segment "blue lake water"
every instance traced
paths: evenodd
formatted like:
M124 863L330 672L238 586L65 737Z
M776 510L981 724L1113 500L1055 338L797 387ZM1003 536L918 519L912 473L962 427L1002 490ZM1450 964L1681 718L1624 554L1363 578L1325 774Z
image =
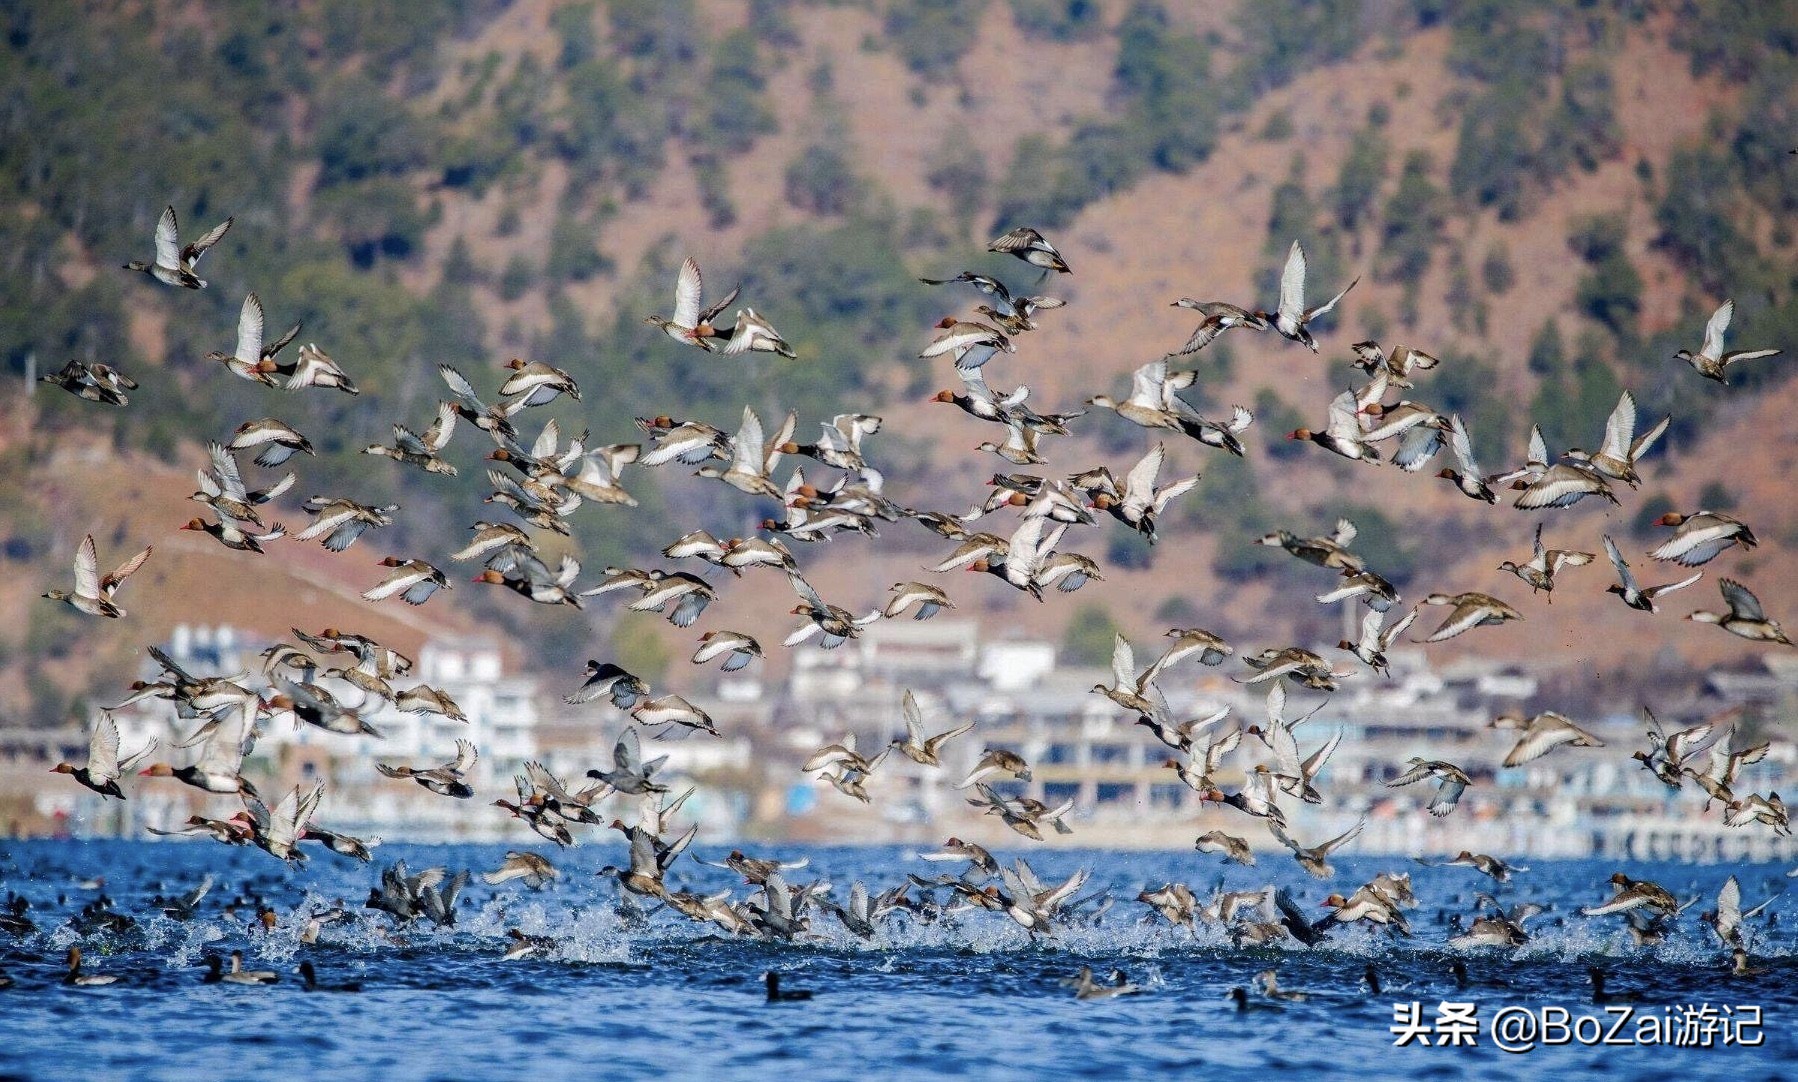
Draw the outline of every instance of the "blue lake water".
M1021 850L1046 882L1086 867L1116 901L1096 919L1035 940L1000 913L965 912L925 926L898 914L872 944L851 937L827 914L813 913L811 936L791 944L722 937L665 910L619 913L615 882L592 873L625 857L621 844L592 844L549 855L564 873L547 891L481 884L477 873L497 867L507 846L382 846L369 866L315 850L309 866L293 871L257 851L202 844L0 842L0 889L29 897L37 930L16 938L0 930L0 970L16 982L0 994L0 1079L392 1078L751 1078L789 1070L811 1078L1179 1078L1273 1070L1287 1077L1495 1078L1790 1079L1798 1074L1798 966L1785 898L1753 933L1755 976L1731 976L1726 952L1697 918L1733 870L1749 906L1790 886L1785 866L1712 867L1541 861L1497 892L1505 903L1530 900L1553 907L1529 923L1532 941L1514 953L1449 950L1447 915L1471 911L1474 892L1494 885L1470 869L1424 867L1394 858L1337 857L1331 881L1311 880L1285 856L1261 855L1259 867L1224 866L1202 854ZM1409 941L1357 926L1314 948L1235 948L1219 927L1173 928L1133 899L1140 890L1178 879L1201 895L1281 883L1318 916L1323 898L1386 871L1410 871L1419 900ZM1619 1035L1685 1007L1759 1007L1762 1023L1735 1031L1758 1047L1722 1046L1722 1028L1695 1014L1691 1035L1711 1029L1713 1047L1555 1046L1507 1054L1489 1029L1502 1008L1529 1007L1541 1038L1556 1039L1554 1008L1565 1008L1570 1037L1610 1028L1627 1008L1592 1003L1587 965L1602 965L1615 992L1640 996ZM360 907L384 863L475 870L453 929L405 926ZM830 878L840 901L857 878L876 889L944 870L899 847L767 847L756 854L811 861L789 881ZM1681 898L1703 895L1662 945L1634 947L1620 919L1577 915L1611 894L1606 878L1616 870L1663 884ZM1395 1006L1415 1001L1427 1028L1445 1001L1476 1004L1474 1047L1394 1047ZM202 984L202 956L234 950L285 978L271 988ZM1082 1002L1058 982L1083 966L1123 970L1144 994ZM1269 967L1310 998L1237 1011L1227 993ZM126 931L76 933L68 920L102 891L138 923ZM680 859L669 882L696 890L750 892L733 873ZM193 920L177 923L149 901L192 888L209 871L217 881ZM105 988L64 988L59 979L69 945L82 945L91 970L123 978ZM298 918L340 900L361 915L301 945ZM502 961L509 927L558 939L547 956ZM310 958L325 981L361 981L360 994L304 994L293 970ZM760 976L772 968L815 999L766 1004ZM278 914L273 932L250 932L257 898ZM1464 959L1472 985L1457 990L1450 964ZM1377 996L1362 981L1370 963L1385 986ZM721 860L724 849L695 844L692 854Z

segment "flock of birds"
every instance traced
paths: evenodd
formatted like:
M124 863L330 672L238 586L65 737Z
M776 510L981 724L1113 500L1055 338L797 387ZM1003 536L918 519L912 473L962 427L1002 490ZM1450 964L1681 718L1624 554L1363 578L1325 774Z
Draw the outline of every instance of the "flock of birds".
M874 537L879 524L912 519L956 546L929 570L981 572L1039 600L1104 578L1098 562L1063 545L1070 531L1111 517L1155 544L1159 518L1199 477L1160 482L1166 447L1158 443L1120 477L1103 465L1063 478L1024 472L994 474L989 497L963 513L905 508L884 494L884 475L865 456L880 417L843 413L802 444L791 412L770 436L751 407L734 434L693 418L638 418L644 442L596 447L549 420L527 445L518 428L525 411L582 395L573 376L546 363L512 360L491 404L457 368L438 366L448 391L422 435L403 423L365 453L432 474L456 474L443 452L464 423L491 439L488 502L510 510L511 519L474 522L469 542L447 558L480 564L474 583L502 586L537 604L575 606L612 593L685 629L717 598L717 583L687 570L611 568L589 586L576 559L540 548L541 533L566 534L581 504L636 504L621 482L625 466L680 466L781 506L755 536L720 539L701 529L674 539L663 555L744 572L784 573L803 621L781 643L836 648L879 619L927 619L955 603L937 584L898 582L883 605L862 615L827 600L805 579L793 550L849 532ZM697 831L673 825L684 800L655 778L666 757L645 758L644 733L718 732L706 711L612 663L591 660L568 703L606 702L629 717L605 763L574 785L533 761L516 780L516 798L491 802L560 848L586 826L610 827L628 841L629 860L604 869L628 905L644 899L732 935L794 940L822 913L871 940L898 914L926 923L965 910L1001 913L1036 937L1067 923L1098 920L1112 900L1103 892L1080 896L1087 872L1045 884L1022 857L1005 866L980 845L955 838L924 859L962 867L874 892L858 881L838 903L826 881L788 884L783 863L733 852L722 862L754 889L746 898L682 890L666 877ZM193 674L152 645L160 677L133 683L122 704L162 698L194 726L188 765L153 764L137 771L243 800L227 819L194 816L175 831L302 862L307 842L368 862L375 843L324 826L323 783L267 801L241 773L244 754L277 716L360 740L381 736L361 713L371 701L467 721L448 694L422 684L397 689L413 661L360 633L300 631L263 652L264 677ZM1330 857L1363 827L1308 846L1289 834L1287 807L1324 802L1318 784L1342 733L1303 753L1299 717L1286 716L1286 683L1328 692L1357 671L1298 645L1247 653L1244 683L1268 685L1266 717L1245 727L1227 711L1183 720L1157 682L1182 662L1219 666L1236 651L1205 628L1174 628L1166 651L1139 670L1131 643L1117 636L1110 683L1094 686L1168 746L1167 768L1202 797L1257 821L1313 878L1331 878ZM1507 487L1526 512L1616 498L1669 422L1638 432L1635 399L1624 391L1596 449L1550 455L1537 429L1522 466L1492 475L1479 468L1463 421L1400 394L1440 362L1420 349L1360 342L1352 363L1367 380L1335 397L1323 428L1289 435L1356 462L1419 473L1446 447L1456 464L1438 472L1468 498L1494 505ZM1241 456L1250 410L1209 420L1179 396L1200 374L1173 366L1228 332L1269 331L1319 352L1312 326L1354 288L1308 308L1304 252L1293 243L1272 312L1186 297L1173 303L1203 317L1185 345L1137 369L1127 399L1094 396L1086 403L1140 426ZM962 387L933 397L1006 432L981 447L1022 468L1044 462L1037 445L1088 412L1037 413L1024 386L999 391L983 373L1064 300L1017 293L990 275L967 272L925 284L970 286L984 298L972 318L944 317L921 358L949 357ZM1327 916L1312 921L1284 888L1217 893L1205 902L1180 882L1141 892L1138 900L1174 925L1218 924L1236 944L1312 943L1359 921L1409 936L1410 875L1388 873L1323 901ZM1343 519L1327 537L1277 531L1257 540L1338 575L1317 602L1365 605L1359 640L1338 645L1364 669L1384 672L1387 651L1427 605L1447 610L1427 644L1524 617L1517 607L1485 592L1434 592L1388 626L1401 601L1395 586L1354 549L1355 525ZM183 525L251 555L288 534L269 506L296 484L294 473L252 489L237 456L271 470L316 449L293 427L271 416L239 424L229 441L211 442L193 499L213 513ZM1791 832L1779 794L1750 792L1739 775L1766 755L1766 743L1732 750L1733 726L1719 719L1669 734L1650 718L1647 747L1633 757L1674 791L1691 781L1722 809L1725 824ZM738 289L706 305L699 266L688 258L678 273L673 314L647 317L680 346L726 355L793 352L771 323L746 306L719 326ZM211 354L231 375L267 386L359 393L351 377L314 344L281 361L300 328L268 341L259 299L245 297L234 351ZM940 770L944 746L973 730L971 721L932 733L909 690L901 703L908 731L871 755L849 737L818 750L802 767L858 801L891 751ZM1032 773L1016 751L989 746L959 784L976 806L1028 840L1071 831L1072 801L1053 807L1006 790ZM366 905L399 923L453 924L466 873L409 872L401 862L383 872ZM1674 533L1648 557L1692 568L1757 542L1747 523L1703 508L1658 519ZM320 494L301 504L313 521L292 537L344 553L366 533L392 525L398 508ZM149 546L104 575L91 534L76 551L74 588L44 594L90 616L120 618L119 589L152 555ZM1584 914L1622 917L1639 943L1660 940L1691 901L1617 873L1614 896ZM85 766L56 766L95 793L124 799L119 781L155 752L155 743L123 755L116 720L100 713ZM155 261L126 265L172 287L205 288L196 266L232 220L183 247L172 206L157 223ZM1493 720L1516 737L1505 766L1603 742L1559 712ZM1502 906L1483 893L1466 919L1454 917L1452 946L1518 948L1540 906ZM1721 578L1726 610L1688 616L1754 642L1792 644L1747 586ZM378 764L381 773L450 799L471 799L476 747L461 739L453 760L439 765ZM388 574L362 597L421 605L450 586L444 569L422 558L384 557ZM1596 561L1594 553L1546 547L1539 525L1532 555L1501 567L1550 599L1564 573ZM73 361L45 379L87 400L123 407L136 384L108 365ZM1429 813L1447 817L1474 780L1456 763L1413 757L1389 785L1434 784ZM754 635L719 627L703 633L691 661L738 671L764 655ZM1622 602L1646 613L1703 575L1644 588L1611 536L1602 537ZM1730 365L1778 351L1725 352L1729 302L1711 318L1699 353L1680 353L1702 376L1723 381ZM1706 920L1746 974L1749 919L1733 876ZM1042 270L1037 285L1071 268L1041 232L1024 227L988 246ZM484 880L545 888L561 874L547 856L518 850ZM1213 829L1195 847L1243 866L1257 862L1248 839ZM1505 883L1522 868L1466 851L1451 862ZM1086 969L1069 983L1083 999L1136 991L1125 979L1099 982ZM208 980L257 984L275 975L244 971L237 957L209 962ZM353 914L341 908L299 916L305 942ZM541 953L554 943L515 931L507 958ZM636 799L635 822L600 810L612 798ZM100 983L75 952L67 960L71 983ZM17 898L0 927L17 933L31 922ZM1015 511L1012 527L989 531L981 518ZM1269 972L1260 976L1262 1000L1285 997ZM808 460L781 480L775 472L787 456ZM191 914L210 882L178 907ZM770 978L770 999L795 996ZM327 680L361 693L353 704Z

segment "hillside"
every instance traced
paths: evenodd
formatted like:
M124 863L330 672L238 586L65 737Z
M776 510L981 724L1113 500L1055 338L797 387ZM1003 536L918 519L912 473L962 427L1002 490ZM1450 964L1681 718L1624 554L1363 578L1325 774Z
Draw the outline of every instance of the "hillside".
M4 124L0 351L12 379L76 356L113 362L145 385L117 412L44 387L5 406L0 521L7 571L0 593L0 716L51 725L177 622L228 619L264 632L333 621L382 637L494 627L516 639L519 659L564 676L616 648L654 664L653 635L679 660L697 636L601 602L584 615L547 610L463 581L417 613L358 601L387 552L441 561L487 507L480 437L457 436L454 483L356 454L398 421L422 427L442 390L434 366L453 362L490 395L509 356L564 366L586 393L523 417L528 435L549 415L600 443L640 439L630 418L671 412L733 429L745 401L769 417L797 407L804 439L836 411L884 416L870 453L903 505L962 511L1008 463L972 449L999 431L924 399L954 381L948 366L915 360L938 316L971 311L972 296L915 282L968 268L1030 286L1021 264L982 253L990 236L1027 222L1048 232L1076 271L1042 287L1070 302L986 369L996 387L1028 383L1038 409L1071 409L1185 339L1193 321L1167 303L1184 294L1266 306L1287 243L1305 243L1316 294L1360 278L1310 353L1273 335L1232 332L1189 360L1203 374L1188 398L1213 416L1240 402L1257 413L1245 460L1170 438L1168 473L1202 472L1152 550L1115 524L1069 538L1106 567L1106 581L1040 606L979 575L945 582L963 614L1059 639L1077 615L1088 633L1108 620L1139 636L1198 622L1249 648L1337 638L1338 614L1310 602L1329 576L1249 543L1271 527L1321 534L1343 513L1362 525L1361 549L1414 599L1434 589L1488 591L1518 603L1527 619L1436 646L1558 665L1591 698L1642 666L1730 665L1759 648L1677 617L1716 604L1719 575L1749 581L1776 616L1798 611L1798 511L1783 495L1798 456L1798 386L1779 357L1718 388L1673 359L1724 296L1737 300L1732 347L1798 342L1791 215L1798 172L1783 143L1798 126L1798 15L1716 2L1669 10L1565 4L1255 5L1256 20L1148 2L479 2L427 15L401 4L320 2L277 15L209 3L103 6L81 18L47 3L8 14ZM1408 343L1445 358L1409 395L1466 418L1488 472L1518 462L1532 421L1555 448L1595 445L1620 388L1675 424L1622 506L1533 514L1472 504L1435 476L1360 467L1282 438L1350 384L1350 342ZM204 441L274 414L319 444L277 517L301 525L298 501L317 493L402 504L400 521L341 555L284 541L259 560L177 532ZM1741 514L1763 543L1719 559L1657 618L1622 608L1606 565L1569 570L1551 606L1495 566L1525 556L1538 520L1552 546L1595 551L1610 532L1649 583L1684 577L1646 560L1659 511L1704 506ZM739 536L776 508L677 471L629 471L641 508L582 508L566 544L590 568L644 559L688 528ZM734 360L682 349L640 320L669 306L674 267L687 254L783 330L799 358ZM255 289L277 330L296 320L363 385L358 398L251 388L200 357L230 345L238 305ZM827 598L861 612L946 546L915 524L800 549L806 573ZM37 600L88 531L107 557L152 542L158 556L123 599L131 617L103 627ZM235 213L198 294L161 288L114 268L143 253L165 202L192 233ZM1128 467L1155 438L1100 410L1046 448L1047 472ZM703 624L780 639L794 599L777 575L725 581ZM677 691L710 678L672 670Z

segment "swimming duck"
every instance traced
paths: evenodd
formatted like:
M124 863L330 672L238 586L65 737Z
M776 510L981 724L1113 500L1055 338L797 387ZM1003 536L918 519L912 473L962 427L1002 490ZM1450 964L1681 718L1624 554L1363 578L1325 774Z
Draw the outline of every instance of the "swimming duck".
M1686 616L1689 620L1717 625L1727 632L1749 640L1793 645L1778 621L1767 618L1759 600L1749 589L1739 582L1726 578L1719 581L1720 590L1729 610L1726 614L1701 611Z
M1737 518L1720 512L1701 510L1688 515L1670 511L1653 521L1655 525L1676 527L1674 535L1666 542L1649 553L1652 559L1675 562L1690 567L1704 564L1734 545L1739 545L1745 550L1754 548L1759 542L1748 526Z
M180 246L175 210L170 204L158 219L155 234L155 257L150 264L135 259L123 265L123 269L145 273L162 283L196 290L206 288L207 282L198 277L195 271L198 260L225 235L234 222L234 217L229 217L187 246Z
M766 993L766 1003L808 1001L813 998L814 993L810 990L802 989L782 988L779 974L773 971L766 971L763 976Z
M711 321L738 298L739 288L734 286L723 299L710 307L701 309L703 283L699 266L692 257L683 260L677 276L674 313L672 318L655 315L645 317L644 323L660 327L674 341L712 351L711 339L719 336Z
M77 548L74 563L75 584L73 591L56 588L41 594L43 598L65 603L81 613L117 619L125 616L125 611L116 604L114 597L124 581L141 568L152 552L152 547L148 546L109 573L102 575L98 572L97 553L94 537L89 533Z
M204 983L225 983L247 985L265 985L279 982L279 975L273 971L243 969L243 956L241 950L234 950L231 954L231 966L229 971L222 970L222 961L217 954L206 954L203 960L209 971L201 977Z
M233 439L225 446L228 451L245 451L255 448L261 448L254 461L260 466L272 468L282 465L297 452L316 457L316 451L309 440L290 426L274 418L262 418L242 423L234 432Z
M1301 991L1282 989L1277 986L1277 975L1275 970L1267 969L1256 974L1255 980L1260 986L1262 995L1269 999L1293 1002L1303 1001L1309 998L1308 993Z
M1053 245L1048 242L1037 229L1027 226L1020 226L990 242L987 251L1011 255L1048 272L1071 273L1069 266Z
M1111 983L1100 983L1095 980L1090 966L1082 966L1073 978L1064 978L1061 983L1072 988L1076 999L1084 1001L1141 993L1144 989L1129 982L1127 976L1120 970L1113 970Z
M394 437L394 446L372 444L365 447L363 453L387 457L406 464L418 467L429 473L456 476L457 468L438 456L454 432L458 412L450 402L440 401L435 419L422 436L413 432L404 425L396 423L392 426Z
M1522 927L1502 916L1478 916L1471 922L1466 931L1449 939L1446 944L1451 948L1466 949L1490 946L1517 948L1528 942L1529 937Z
M458 738L455 743L457 751L456 757L449 763L439 767L421 768L391 765L379 762L375 764L378 771L389 778L413 780L435 794L462 799L473 797L473 789L465 777L478 760L478 751L470 741Z
M1533 558L1525 564L1520 565L1508 560L1501 563L1497 569L1513 574L1532 587L1532 594L1538 591L1547 593L1551 604L1555 577L1563 566L1584 566L1596 560L1595 554L1574 551L1545 549L1542 542L1543 524L1539 523L1535 532Z
M1406 763L1407 769L1398 777L1387 783L1387 787L1401 787L1428 779L1437 783L1439 787L1426 808L1432 816L1444 817L1454 810L1467 787L1473 783L1465 771L1451 763L1412 757Z
M116 721L110 712L102 709L90 737L88 760L83 767L75 767L66 762L59 762L50 772L70 775L83 786L105 797L125 799L117 780L158 747L158 741L153 738L141 749L121 759L120 752L120 736Z
M90 363L71 358L59 371L38 376L38 382L51 383L85 400L123 407L130 402L124 391L137 389L139 385L113 368L98 362Z
M211 351L207 359L223 363L231 373L243 379L272 387L276 385L275 375L277 363L273 358L292 341L302 327L297 323L275 342L265 342L264 335L265 318L263 305L255 293L248 293L240 310L236 344L232 353Z
M1522 620L1522 615L1511 606L1489 595L1475 592L1466 592L1454 595L1433 592L1424 599L1424 604L1435 606L1452 606L1452 612L1429 637L1417 641L1427 643L1442 641L1457 636L1480 626L1494 626L1510 620Z
M398 596L408 604L414 606L423 605L437 590L450 588L447 579L442 571L422 560L402 560L392 555L379 560L379 565L392 569L384 580L360 594L363 599L372 602Z
M1307 326L1312 320L1331 311L1358 282L1358 277L1327 303L1308 309L1304 305L1306 261L1300 244L1295 240L1292 245L1282 272L1279 301L1276 312L1257 311L1254 315L1265 321L1270 321L1273 328L1284 337L1303 344L1314 353L1318 351L1318 346Z
M321 983L318 979L313 964L309 959L299 963L298 972L302 980L303 990L307 992L358 992L362 990L361 982Z
M932 736L925 736L922 723L922 715L912 691L906 690L901 699L901 710L907 729L906 736L892 740L890 745L915 762L927 766L941 766L940 754L943 747L951 740L971 732L976 724L972 720Z
M70 946L66 956L67 971L62 982L66 985L80 987L93 987L113 984L120 979L117 975L99 974L84 971L82 967L83 954L80 946Z
M1713 314L1707 324L1701 350L1695 355L1685 349L1679 350L1674 357L1690 364L1701 376L1727 385L1727 367L1733 363L1778 355L1781 351L1777 349L1743 350L1724 352L1724 337L1733 318L1734 308L1733 300L1726 300Z
M1619 577L1620 582L1607 587L1607 592L1617 594L1629 607L1651 613L1658 612L1654 600L1661 595L1691 586L1702 578L1702 571L1677 582L1646 588L1640 587L1623 557L1608 533L1602 539L1607 553Z

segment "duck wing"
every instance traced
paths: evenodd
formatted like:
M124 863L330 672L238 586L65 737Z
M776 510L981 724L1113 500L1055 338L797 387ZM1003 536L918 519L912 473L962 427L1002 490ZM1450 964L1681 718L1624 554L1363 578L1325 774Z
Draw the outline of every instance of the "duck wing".
M123 582L142 567L152 553L152 546L147 547L99 579L99 587L103 594L109 598L121 586Z
M1281 277L1277 315L1284 321L1296 324L1302 323L1306 316L1304 305L1304 289L1307 266L1305 257L1299 242L1295 240L1292 244Z
M236 347L234 353L235 359L246 364L253 365L263 359L264 315L263 306L255 292L246 295L240 312Z
M97 598L101 597L96 547L93 536L89 533L77 548L74 561L75 592L76 596L86 598Z
M422 442L427 452L434 455L446 446L456 427L458 415L452 404L446 401L440 401L436 417L423 436Z
M699 266L693 258L687 257L683 262L677 277L674 312L672 322L677 326L687 330L696 328L700 320L701 312L702 278Z
M1738 581L1726 578L1720 581L1720 590L1733 615L1740 619L1759 621L1765 619L1765 613L1756 595Z
M1483 477L1473 453L1470 437L1458 412L1451 417L1449 438L1450 448L1459 465L1463 475L1474 480L1479 480Z
M478 758L478 751L470 741L459 738L456 742L457 755L448 768L457 775L464 775L473 767Z
M1355 825L1340 835L1316 847L1316 854L1322 856L1356 838L1363 830L1366 820L1364 818L1357 821Z
M120 772L119 756L120 736L116 721L110 712L102 711L90 739L87 767L90 776L98 781L117 779Z
M180 255L182 263L190 267L225 235L234 223L234 215L224 220L190 244L181 249Z
M1349 283L1345 288L1325 303L1309 310L1304 313L1304 318L1308 321L1314 318L1328 313L1338 304L1343 297L1358 284L1358 277Z
M726 308L735 302L740 292L740 284L735 286L720 300L698 312L698 322L709 324ZM747 321L739 314L738 323L752 331L760 321L752 310L748 310ZM742 353L752 335L746 333L742 336L745 346L738 349Z
M1632 573L1628 564L1610 536L1607 534L1602 537L1603 544L1610 560L1619 577L1620 582L1626 593L1634 593L1639 592L1639 586Z
M1733 318L1734 306L1732 298L1718 307L1710 318L1705 329L1702 355L1721 359L1724 351L1724 336Z
M1632 442L1637 420L1637 408L1632 393L1625 389L1621 394L1617 404L1607 419L1601 453L1628 462L1633 458Z
M180 267L180 248L178 236L178 224L174 209L171 205L166 207L158 220L155 231L155 265L170 268Z

